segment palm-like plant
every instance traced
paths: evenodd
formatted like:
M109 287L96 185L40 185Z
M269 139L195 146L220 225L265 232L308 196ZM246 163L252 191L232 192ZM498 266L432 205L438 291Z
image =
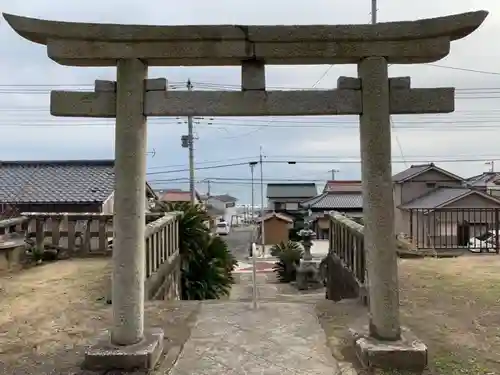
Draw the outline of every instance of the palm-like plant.
M211 237L207 245L204 249L204 256L193 257L190 262L185 262L183 268L183 299L195 300L210 299L217 299L223 296L229 295L233 281L232 272L237 263L229 250L225 241L219 237Z
M300 245L296 242L292 241L285 242L287 243L281 242L280 244L274 245L271 249L271 255L277 257L278 260L273 267L273 270L277 275L279 281L285 283L295 281L296 277L296 269L300 264L300 260L303 255L303 251Z
M237 262L230 252L225 241L219 237L212 237L206 223L209 218L201 205L193 205L189 202L182 202L178 203L161 203L155 207L155 211L183 212L179 219L179 244L182 261L181 274L182 298L190 300L217 299L229 294L233 281L232 272Z

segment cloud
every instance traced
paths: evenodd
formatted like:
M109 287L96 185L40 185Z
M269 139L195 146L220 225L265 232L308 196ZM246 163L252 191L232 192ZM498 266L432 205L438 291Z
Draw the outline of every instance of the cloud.
M27 42L16 35L5 22L0 22L0 43L2 54L0 61L0 129L3 141L1 159L36 159L113 157L113 126L102 120L53 118L48 113L49 91L70 84L70 89L89 89L96 79L114 79L115 69L62 67L49 60L44 47ZM27 0L4 4L3 11L34 17L71 21L149 24L212 24L223 23L252 24L369 23L370 1L357 1L357 7L343 0L311 0L307 2L288 0L253 0L250 6L247 0L185 0L172 7L160 0L141 2L126 0L72 0ZM498 156L498 131L493 127L500 118L497 106L500 87L500 75L475 73L424 65L390 66L390 76L411 76L413 87L457 86L457 113L443 116L393 116L396 133L405 157L471 155ZM329 120L331 128L311 126L317 119L306 118L282 119L274 122L269 119L197 119L196 159L200 164L207 160L222 160L244 156L257 157L260 144L268 155L311 156L352 156L360 153L355 118L333 117ZM405 2L404 6L394 0L379 0L379 22L439 16L485 8L491 13L483 26L469 37L453 43L451 55L437 64L476 70L497 72L500 50L491 45L500 31L500 2L496 0L447 0L433 1ZM267 68L266 77L269 88L291 87L296 88L335 88L338 75L356 76L355 66L333 66L325 76L326 66L273 66ZM150 166L187 165L187 152L180 145L180 136L187 132L186 124L173 118L151 119L148 134L149 149L156 149L156 156L148 159ZM196 68L150 68L150 77L166 77L170 83L180 86L189 78L200 88L207 87L207 83L224 85L222 89L237 88L240 83L239 68ZM290 166L266 165L266 175L276 178L295 177L327 178L333 166L325 164L300 164ZM209 177L249 177L248 166L198 171L199 180ZM480 173L484 168L484 161L443 165L458 174ZM223 184L214 185L215 192L235 194L247 199L249 195L249 185ZM359 165L340 165L339 179L359 176ZM401 158L401 149L393 139L393 156ZM164 174L171 177L187 177L186 172ZM289 120L293 127L277 127ZM419 129L407 129L417 120ZM396 164L395 171L404 165Z

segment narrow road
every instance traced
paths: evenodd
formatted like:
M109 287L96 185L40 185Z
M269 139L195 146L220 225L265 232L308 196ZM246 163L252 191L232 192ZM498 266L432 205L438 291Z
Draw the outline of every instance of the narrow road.
M251 238L253 228L249 226L243 227L232 227L230 234L224 237L228 244L230 250L235 258L239 261L246 261L249 254L249 249Z

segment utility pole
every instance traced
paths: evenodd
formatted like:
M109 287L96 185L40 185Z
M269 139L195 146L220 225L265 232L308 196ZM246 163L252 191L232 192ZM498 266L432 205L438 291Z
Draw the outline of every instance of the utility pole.
M263 161L262 146L260 146L259 161L260 165L261 193L261 234L262 256L266 255L265 254L265 230L264 219L265 209L264 190L263 169Z
M256 247L253 242L253 237L251 240L251 252L250 256L252 257L252 282L253 286L252 295L252 301L253 309L257 309L257 294L256 271ZM251 162L249 163L251 174L251 204L252 222L254 217L254 169L257 162Z
M255 165L258 163L254 162L250 162L249 165L250 165L251 173L251 217L253 220L254 216L254 171Z
M336 172L337 173L341 171L337 169L331 169L330 172L331 172L332 180L336 180L335 179Z
M189 166L189 185L191 198L191 202L193 205L196 199L195 184L195 176L194 153L194 149L193 120L193 116L188 116L188 134ZM192 91L193 86L189 78L187 82L187 87L188 91Z
M372 24L376 24L377 22L377 0L371 0L371 22Z

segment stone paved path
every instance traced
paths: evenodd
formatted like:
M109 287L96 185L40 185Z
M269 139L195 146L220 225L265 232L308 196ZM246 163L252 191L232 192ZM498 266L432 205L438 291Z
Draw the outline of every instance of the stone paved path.
M338 365L332 356L330 350L326 345L326 337L318 322L313 305L297 303L263 302L255 312L247 302L227 302L225 303L207 303L203 305L196 325L177 362L171 370L170 375L209 375L213 374L222 375L256 374L283 375L291 374L298 375L337 375L340 371Z
M190 339L186 343L181 354L169 375L241 375L245 374L286 375L290 374L299 375L336 375L340 373L339 367L326 344L326 336L317 319L314 304L291 302L283 302L283 288L290 288L289 284L276 284L272 273L261 273L257 274L258 294L261 299L257 310L252 310L252 275L245 273L240 273L235 276L237 284L233 286L230 300L226 302L207 302L203 304L196 324L192 330ZM306 296L297 296L299 301Z

